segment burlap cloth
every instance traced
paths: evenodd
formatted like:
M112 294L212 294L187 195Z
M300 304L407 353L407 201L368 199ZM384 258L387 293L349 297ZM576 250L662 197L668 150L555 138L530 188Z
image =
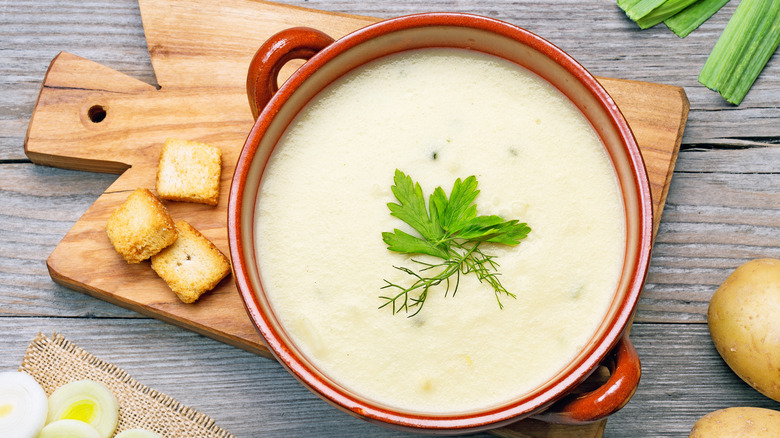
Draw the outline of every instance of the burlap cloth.
M133 428L142 428L156 432L167 438L233 438L233 435L216 426L211 418L181 404L174 399L137 382L123 370L92 355L73 344L62 336L55 333L51 339L40 333L31 343L27 350L20 369L35 378L42 386L48 395L61 386L72 381L90 379L104 383L115 395L120 405L117 432Z

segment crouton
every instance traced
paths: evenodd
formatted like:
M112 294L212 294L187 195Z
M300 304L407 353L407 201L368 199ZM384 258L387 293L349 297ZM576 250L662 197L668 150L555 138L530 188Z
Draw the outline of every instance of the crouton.
M193 303L204 293L214 288L230 271L230 264L226 256L198 231L185 221L177 221L176 225L179 235L178 239L170 246L164 249L151 258L152 269L163 279L183 303Z
M145 188L138 188L112 213L107 222L106 229L109 238L116 251L123 256L128 263L138 263L149 258L174 242L177 238L177 231L174 223L166 208L152 192Z
M167 138L164 144L160 156L157 175L156 186L157 193L161 199L217 205L219 196L222 152L219 148L203 143L172 138Z

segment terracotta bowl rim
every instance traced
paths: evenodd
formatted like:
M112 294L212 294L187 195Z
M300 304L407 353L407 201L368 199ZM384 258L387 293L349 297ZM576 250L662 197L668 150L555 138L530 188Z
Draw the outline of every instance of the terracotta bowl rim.
M631 130L615 103L598 81L580 64L556 46L535 34L509 23L483 16L460 13L423 13L398 17L374 23L340 38L313 57L294 73L281 87L261 113L253 127L240 154L231 184L228 206L228 237L235 281L249 317L277 359L302 383L325 400L362 418L387 425L418 430L468 432L500 426L539 412L573 389L593 371L623 335L633 315L648 269L653 228L653 205L646 171L641 153ZM244 250L241 227L242 205L245 194L244 187L251 164L263 133L280 106L292 93L302 83L320 67L344 51L384 34L425 26L451 26L472 28L502 35L534 49L556 62L580 81L609 116L614 131L619 134L628 156L638 199L639 245L628 250L636 253L636 263L619 310L609 323L609 327L594 344L593 351L547 388L536 395L492 409L471 413L445 415L404 413L399 410L366 402L327 382L298 361L291 347L278 338L274 325L263 312L248 277Z

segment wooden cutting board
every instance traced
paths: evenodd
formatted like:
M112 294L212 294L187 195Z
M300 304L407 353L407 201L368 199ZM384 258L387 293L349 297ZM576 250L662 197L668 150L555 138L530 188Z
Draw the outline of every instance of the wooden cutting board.
M160 147L168 136L210 143L223 149L223 161L220 202L216 207L180 202L165 202L174 220L186 219L227 255L226 207L230 181L238 154L253 122L245 92L246 70L255 51L272 34L292 26L311 26L337 38L378 19L323 12L252 0L194 0L186 2L171 0L138 0L148 45L159 89L101 65L67 53L60 53L51 63L30 121L24 151L34 163L79 170L122 174L74 225L46 261L51 276L57 283L264 356L272 357L248 318L231 276L194 304L182 304L151 269L148 262L129 266L114 250L105 233L106 219L136 187L154 188ZM683 89L674 86L607 78L599 78L625 115L641 147L650 178L657 230L689 108ZM582 427L559 427L528 420L495 432L503 436L601 436L605 422ZM298 64L293 62L281 72L285 79Z

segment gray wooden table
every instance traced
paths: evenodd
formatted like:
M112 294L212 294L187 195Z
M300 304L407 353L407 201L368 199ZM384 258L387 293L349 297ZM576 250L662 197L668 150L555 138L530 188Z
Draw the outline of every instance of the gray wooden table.
M710 295L733 269L750 258L780 257L780 57L775 54L743 103L735 108L696 82L698 72L738 2L734 0L689 37L680 40L662 25L642 32L621 13L612 0L482 1L287 0L291 4L325 10L380 17L430 11L454 11L475 13L509 21L543 36L574 56L595 75L671 84L684 87L692 105L654 251L648 279L631 334L643 362L642 382L630 403L608 421L605 437L686 436L695 420L710 411L731 406L753 406L780 409L780 404L758 394L735 376L721 360L708 337L705 315ZM58 52L66 51L97 62L144 81L155 84L137 4L132 0L8 0L0 2L0 370L16 369L35 334L57 332L92 353L125 369L136 379L214 418L219 425L240 437L269 436L398 436L403 434L374 426L340 413L304 389L275 362L61 287L51 281L44 262L61 238L117 176L64 170L33 165L22 150L26 129L47 65Z

